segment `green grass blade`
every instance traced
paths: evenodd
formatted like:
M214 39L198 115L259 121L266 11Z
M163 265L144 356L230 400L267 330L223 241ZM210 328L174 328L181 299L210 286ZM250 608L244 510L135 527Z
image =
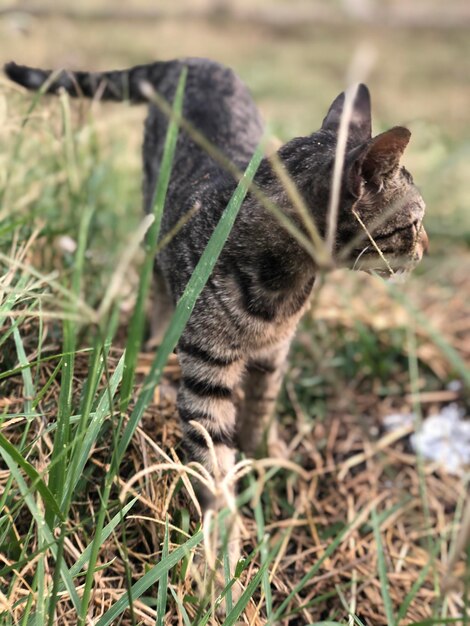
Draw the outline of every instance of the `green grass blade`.
M268 545L265 539L265 521L261 502L261 498L258 498L254 510L254 514L256 523L258 540L261 546L260 550L261 564L264 564L268 556ZM273 607L272 598L271 587L268 570L265 570L262 580L262 588L265 599L266 616L269 618L271 616ZM254 479L252 479L252 483L255 483Z
M204 532L200 531L182 545L168 555L165 561L161 561L154 567L141 577L131 588L131 596L134 601L140 597L143 593L158 581L174 567L179 561L185 557L188 552L202 541ZM128 606L128 595L124 594L119 600L114 603L111 607L97 622L95 626L108 626L115 623L114 621Z
M34 597L33 593L30 593L26 601L26 605L24 610L23 613L21 621L18 626L25 626L29 623L31 610L34 599ZM35 589L35 587L33 584L33 589Z
M5 437L1 432L0 435L0 449L7 453L11 458L27 475L32 481L31 489L37 491L41 496L46 506L46 509L50 509L57 516L62 520L64 520L64 516L54 496L37 471L17 450Z
M82 403L80 417L78 424L73 434L72 450L70 456L69 466L61 500L61 507L67 514L73 495L75 486L80 478L83 468L79 466L80 456L83 452L82 447L83 440L88 429L90 416L91 411L96 390L103 371L103 359L106 358L102 350L102 342L98 332L95 338L93 350L88 369L88 374L85 384L84 398Z
M168 569L162 576L159 582L157 600L157 611L156 626L164 626L164 620L166 612L168 584ZM169 521L167 515L165 523L165 529L161 560L163 563L167 559L169 551Z
M51 374L46 382L41 389L37 394L32 403L32 408L34 411L39 404L56 378L57 378L58 374L62 367L62 358L60 358L59 361ZM37 362L36 365L39 365L41 361Z
M64 319L63 324L63 351L68 354L63 358L57 420L57 430L55 435L53 451L51 457L51 467L49 475L49 487L56 497L62 499L64 491L64 485L68 469L69 454L62 454L68 445L70 438L70 418L72 410L73 373L74 369L77 327L73 321ZM87 208L83 213L80 225L74 270L72 278L72 291L77 299L80 294L80 286L83 269L87 240L93 209ZM48 523L53 521L50 516L46 516Z
M365 626L361 619L355 614L351 612L349 604L340 586L336 583L335 587L337 594L340 599L342 605L347 612L349 616L349 625L352 620L358 626ZM389 622L388 626L392 626Z
M345 624L343 623L338 622L334 621L323 621L319 622L310 623L306 626L345 626Z
M184 605L179 598L173 588L170 585L169 589L173 597L178 608L178 610L183 619L184 625L185 626L191 626L191 624L189 616Z
M439 626L442 624L463 624L465 619L463 615L460 617L431 617L420 622L408 622L408 626Z
M231 586L231 578L232 574L230 571L230 565L229 552L227 548L229 537L226 528L225 530L225 535L223 542L223 556L224 578L226 591L225 595L226 609L228 614L232 610L233 606L233 602Z
M180 74L173 105L174 117L170 120L165 140L161 166L155 192L153 211L154 221L148 232L146 240L146 254L141 273L141 277L136 301L129 327L129 332L126 350L126 357L121 392L121 411L126 411L131 396L137 359L143 338L145 319L145 302L150 285L153 271L164 205L170 178L179 130L179 125L175 118L181 116L187 72L185 67Z
M71 352L63 352L44 357L39 361L40 364L46 363L57 359L61 359L66 356L76 354L85 354L91 352L91 348L86 348L78 350ZM34 364L28 362L27 364L11 369L5 372L0 373L0 380L8 378L13 376L21 372L26 369L30 369L38 364L37 360Z
M412 602L421 588L424 584L429 571L433 565L441 547L441 543L440 541L435 544L433 551L426 564L422 569L418 577L413 584L400 606L396 617L395 626L398 626L405 617L408 610Z
M18 301L18 294L27 288L28 279L25 275L21 275L15 285L15 289L7 296L1 304L0 309L2 317L7 317L8 313L13 310ZM2 333L0 337L0 347L2 346L15 330L15 328L19 328L28 313L34 308L35 304L34 303L25 309L25 316L22 316L12 321L11 327ZM26 363L29 364L26 359Z
M165 336L152 364L135 407L127 424L119 444L118 459L122 458L144 412L152 397L153 392L161 376L168 357L175 347L191 314L196 302L212 271L227 239L255 174L263 157L263 150L260 145L253 156L242 178L221 217L178 303Z
M62 111L63 133L63 141L65 168L67 173L67 177L71 192L76 193L79 188L79 178L75 151L75 147L72 126L70 104L70 97L64 90L59 94L59 99Z
M380 582L381 592L386 617L389 625L395 624L395 617L393 613L393 604L389 593L387 572L384 552L380 530L380 525L376 511L373 508L372 513L372 524L376 546L377 554L377 565Z
M107 389L103 390L98 403L96 410L89 423L80 446L76 448L75 453L77 456L74 473L68 473L65 489L69 492L73 492L89 458L91 450L98 436L106 417L111 412L110 401L115 395L122 377L124 365L124 354L119 361L111 378Z
M30 369L31 366L27 359L19 331L17 326L13 325L13 330L14 340L23 380L25 401L24 404L25 409L24 414L27 415L31 414L31 402L34 395L34 386ZM10 475L7 480L2 493L0 495L0 511L2 511L5 504L8 500L10 496L10 491L13 484L13 475ZM19 460L24 460L21 454L28 436L31 424L31 420L28 420L24 429L20 440L15 449L19 456ZM33 467L28 464L31 469L35 471ZM24 471L27 471L27 467L23 467ZM9 443L4 437L5 442Z
M36 614L36 626L44 626L46 619L46 605L45 572L45 556L43 553L38 561L36 573L37 587Z
M234 626L243 610L244 610L252 597L256 589L261 582L264 576L268 571L269 566L276 556L282 544L282 538L270 552L265 559L264 562L250 581L233 608L224 620L224 626ZM267 536L262 542L266 545Z
M124 517L134 505L137 501L139 497L135 497L126 504L110 521L102 530L100 534L100 542L104 543L112 533ZM86 565L89 559L91 550L91 543L83 552L78 559L70 569L70 574L74 577L78 575Z
M14 460L5 451L2 455L14 479L18 486L24 502L30 511L37 527L38 537L43 537L45 543L49 545L55 559L57 556L57 541L54 537L43 516L36 504ZM67 591L76 610L80 607L80 601L68 569L62 561L56 566L60 567L60 573Z
M14 340L20 366L23 367L22 374L24 389L24 410L28 413L32 411L32 399L35 395L35 390L30 369L28 360L25 353L23 345L18 328L14 326L13 331Z

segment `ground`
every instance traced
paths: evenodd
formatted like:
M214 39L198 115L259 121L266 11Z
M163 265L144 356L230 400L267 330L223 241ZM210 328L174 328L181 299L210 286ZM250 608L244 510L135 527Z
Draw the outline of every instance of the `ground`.
M409 436L417 424L389 433L383 418L393 413L416 413L418 422L453 402L467 413L470 375L470 256L469 165L470 42L466 28L397 28L385 23L329 23L284 26L224 18L172 18L125 21L82 19L12 13L0 17L0 58L40 66L102 69L185 55L210 56L233 66L249 85L273 133L283 139L317 129L328 105L351 75L367 82L372 93L375 132L398 124L410 127L413 137L405 161L426 198L430 254L405 284L389 284L375 277L337 270L323 277L294 344L278 411L282 435L289 447L289 462L280 469L274 461L259 464L240 480L245 561L239 566L245 597L220 623L275 624L354 623L368 625L467 622L469 566L462 539L469 474L449 475L442 466L415 455ZM123 350L132 351L131 319L144 261L136 234L143 223L140 205L140 147L144 110L135 107L45 99L33 104L27 125L22 124L33 100L0 78L0 312L0 409L1 413L0 518L0 623L78 624L77 613L91 624L202 624L219 619L197 599L190 575L191 545L204 546L177 461L180 436L173 400L180 370L173 355L143 412L144 379L152 367L154 352L140 349L136 357L129 405L119 394ZM121 520L119 495L138 472L142 472L130 486ZM122 443L127 432L133 435L128 448ZM133 610L127 609L132 586ZM111 6L101 2L86 9Z

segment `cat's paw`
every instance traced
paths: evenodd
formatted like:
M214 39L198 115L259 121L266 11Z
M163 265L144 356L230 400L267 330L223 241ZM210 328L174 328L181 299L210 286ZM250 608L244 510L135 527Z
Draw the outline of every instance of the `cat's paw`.
M235 605L239 599L243 591L243 586L238 578L235 578L232 571L232 577L229 581L226 577L223 563L218 561L213 570L207 563L204 555L198 555L193 561L190 572L192 587L195 594L201 599L209 599L210 605L213 606L215 614L221 622L227 616L229 607L228 597L231 598L231 606Z
M232 607L238 600L243 590L241 583L235 576L237 565L240 558L240 522L236 516L231 515L224 518L218 529L214 530L218 524L211 525L211 532L207 535L203 551L195 555L190 570L191 582L194 590L200 598L210 598L211 602L215 609L216 615L220 618L225 616L227 608L227 598L231 597ZM210 524L213 519L212 513L206 514L203 524ZM226 575L225 565L228 560L229 576ZM221 535L216 530L222 530Z
M229 614L227 597L230 592L231 598L231 605L234 606L240 598L243 591L243 587L241 583L238 579L235 579L231 585L229 591L227 590L224 594L225 586L225 582L223 579L219 581L216 581L216 594L218 590L218 593L215 608L215 612L218 618L222 620Z

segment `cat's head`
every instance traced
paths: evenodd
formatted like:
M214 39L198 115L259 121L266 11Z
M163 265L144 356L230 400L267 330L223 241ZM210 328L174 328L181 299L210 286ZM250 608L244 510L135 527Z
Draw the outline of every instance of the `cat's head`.
M336 254L339 262L355 268L386 274L412 269L421 259L428 246L428 239L422 223L425 205L420 193L414 184L411 175L399 162L412 134L407 128L395 127L376 136L371 136L371 111L369 91L365 85L359 85L352 104L343 172L337 227L337 239ZM341 93L332 104L322 124L322 132L338 140L342 115L346 115L345 95Z

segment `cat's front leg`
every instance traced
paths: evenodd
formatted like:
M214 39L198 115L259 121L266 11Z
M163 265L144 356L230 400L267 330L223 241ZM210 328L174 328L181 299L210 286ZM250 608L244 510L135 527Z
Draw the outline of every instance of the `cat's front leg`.
M245 375L243 383L244 397L237 421L237 438L240 449L249 457L253 457L266 442L268 456L282 457L286 456L286 446L279 438L277 428L277 422L274 418L274 409L283 378L286 360L290 344L290 340L259 351L252 355L247 362Z
M182 374L177 403L183 431L183 444L188 462L194 461L200 463L209 473L213 480L213 490L201 483L195 485L203 513L211 509L217 512L223 508L233 505L235 501L235 484L224 484L224 479L235 464L236 444L236 410L234 402L234 390L240 382L244 366L243 360L200 336L187 331L183 336L178 346L178 353ZM235 515L227 519L229 564L232 575L240 555L239 533Z

